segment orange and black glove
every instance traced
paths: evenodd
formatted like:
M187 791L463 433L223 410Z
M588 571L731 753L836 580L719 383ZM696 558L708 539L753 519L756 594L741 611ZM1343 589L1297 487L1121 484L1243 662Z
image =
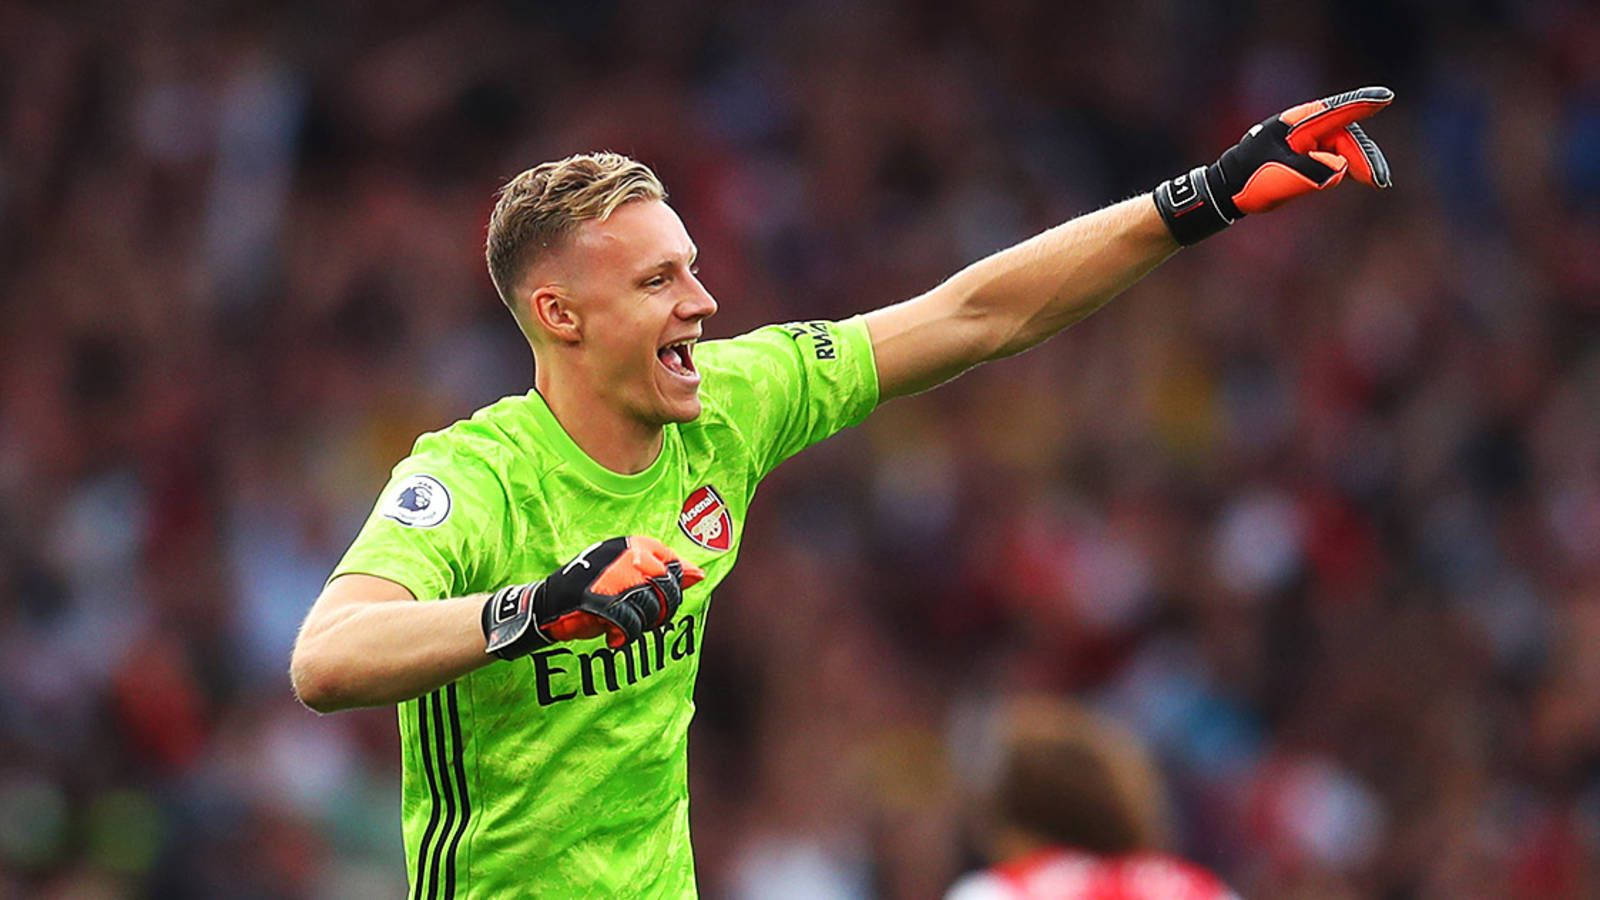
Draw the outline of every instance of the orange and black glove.
M1226 151L1215 164L1199 167L1159 184L1153 194L1155 204L1175 239L1182 245L1191 245L1225 228L1244 215L1268 211L1300 195L1334 186L1349 172L1357 181L1381 189L1391 186L1389 166L1381 151L1355 122L1385 108L1394 98L1393 92L1385 87L1365 87L1293 107L1252 127L1235 146Z
M604 636L613 650L668 622L681 604L683 590L703 580L705 572L681 559L658 540L647 536L615 537L594 544L541 582L508 586L494 593L483 606L481 622L486 641L486 652L511 660L555 642Z

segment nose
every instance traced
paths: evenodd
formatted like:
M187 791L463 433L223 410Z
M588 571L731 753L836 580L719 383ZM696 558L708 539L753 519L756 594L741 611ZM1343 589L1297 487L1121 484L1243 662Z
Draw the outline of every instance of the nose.
M689 280L691 286L686 297L678 304L677 313L682 319L703 319L714 315L718 308L718 304L697 277L690 275Z

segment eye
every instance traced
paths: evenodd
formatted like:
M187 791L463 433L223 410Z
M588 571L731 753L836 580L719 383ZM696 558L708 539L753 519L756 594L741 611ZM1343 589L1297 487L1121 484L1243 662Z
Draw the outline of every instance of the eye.
M697 276L700 274L700 267L698 263L691 265L689 270L692 275Z
M648 279L644 282L644 286L648 288L657 288L666 284L666 277L663 275L656 275Z

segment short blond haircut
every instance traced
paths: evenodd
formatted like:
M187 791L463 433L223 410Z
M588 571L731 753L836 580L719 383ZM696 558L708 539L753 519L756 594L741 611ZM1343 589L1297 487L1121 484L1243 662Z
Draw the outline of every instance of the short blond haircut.
M583 221L607 219L618 207L632 200L666 200L667 192L651 168L625 155L612 152L581 153L533 167L514 177L499 190L487 231L486 255L490 276L503 302L517 315L513 297L519 278L544 254L557 247Z

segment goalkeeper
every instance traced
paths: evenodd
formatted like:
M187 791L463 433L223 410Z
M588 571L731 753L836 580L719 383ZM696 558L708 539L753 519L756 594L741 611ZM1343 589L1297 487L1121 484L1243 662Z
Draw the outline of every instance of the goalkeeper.
M1258 125L1215 163L1177 176L1144 195L1074 219L967 267L926 294L846 320L769 326L735 338L697 343L717 304L697 278L695 246L651 170L615 153L581 155L532 168L504 186L490 220L486 253L492 280L533 350L535 390L500 400L463 421L417 439L306 618L292 657L291 676L300 700L318 711L397 703L403 757L403 827L412 897L591 896L691 896L696 890L689 834L686 747L694 684L712 589L734 566L747 509L762 478L789 456L860 420L886 399L930 388L977 364L1023 351L1088 315L1176 251L1238 221L1351 176L1369 186L1388 187L1388 164L1355 123L1391 102L1387 88L1366 88L1295 107Z

